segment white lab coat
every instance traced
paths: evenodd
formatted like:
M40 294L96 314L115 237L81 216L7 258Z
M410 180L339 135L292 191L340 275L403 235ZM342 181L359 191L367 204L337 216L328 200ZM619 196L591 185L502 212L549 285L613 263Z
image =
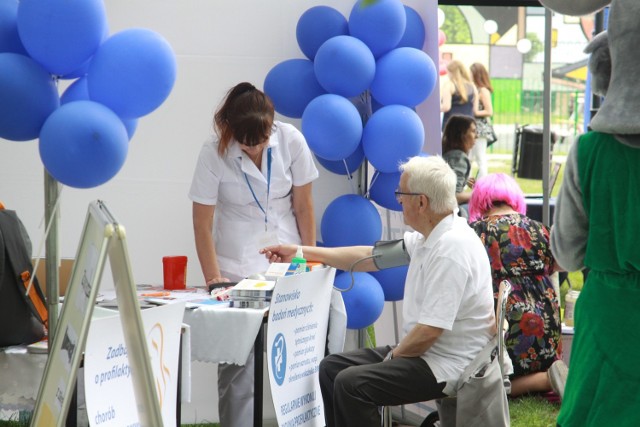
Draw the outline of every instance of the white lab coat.
M226 155L221 157L218 152L218 140L214 138L206 142L201 149L189 194L190 200L205 205L215 205L214 232L217 257L222 276L235 280L266 271L269 262L257 250L265 245L260 243L259 237L265 235L265 215L258 205L267 211L268 229L276 233L279 243L300 243L301 241L292 207L292 186L302 186L315 180L319 174L302 133L290 124L275 122L277 130L270 138L268 146L271 150L271 168L269 193L267 201L268 149L264 149L260 171L234 140L228 148ZM221 425L225 427L251 427L253 419L253 350L245 365L220 364L218 371L219 410Z
M206 205L215 205L214 230L217 257L222 275L231 279L240 279L252 274L266 271L269 262L257 250L262 246L259 240L265 233L265 215L254 198L251 188L262 207L267 210L268 230L276 232L279 243L301 243L300 237L292 207L292 186L302 186L315 180L319 174L302 133L290 124L275 121L277 130L271 137L268 146L271 150L272 159L269 197L267 202L268 149L263 151L261 172L235 142L231 143L225 156L218 155L218 140L213 139L206 142L201 150L189 194L191 201ZM245 173L250 185L245 180Z

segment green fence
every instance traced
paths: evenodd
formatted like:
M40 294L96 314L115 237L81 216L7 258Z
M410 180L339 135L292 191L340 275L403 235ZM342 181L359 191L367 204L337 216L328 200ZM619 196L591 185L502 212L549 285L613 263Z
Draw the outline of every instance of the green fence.
M494 124L501 125L536 125L541 126L543 122L543 81L524 81L520 79L494 79L492 83L494 88L493 99L494 114L493 119ZM582 132L583 124L583 107L584 91L570 86L558 85L552 85L551 100L551 128L562 138L572 137Z

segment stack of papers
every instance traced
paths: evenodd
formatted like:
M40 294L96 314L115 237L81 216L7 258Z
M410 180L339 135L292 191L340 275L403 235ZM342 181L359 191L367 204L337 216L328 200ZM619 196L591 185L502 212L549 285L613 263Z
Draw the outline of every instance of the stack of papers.
M265 308L269 306L276 281L266 280L243 279L231 289L229 293L230 307L243 308Z

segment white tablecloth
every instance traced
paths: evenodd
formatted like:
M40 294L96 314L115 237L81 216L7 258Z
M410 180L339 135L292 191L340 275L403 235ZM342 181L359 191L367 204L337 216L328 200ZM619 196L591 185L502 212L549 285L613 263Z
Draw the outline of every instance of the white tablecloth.
M232 308L222 305L185 310L183 322L191 326L191 360L212 363L232 363L240 365L244 365L250 353L264 318L268 309L260 309ZM334 290L332 296L328 336L328 348L330 353L343 352L346 330L346 310L340 293Z
M47 354L35 354L27 353L26 346L9 347L0 352L0 409L15 411L25 409L31 409L35 402L47 359Z
M208 307L207 306L189 310L185 310L184 323L190 325L191 333L191 360L213 363L231 363L239 365L244 365L251 351L266 313L268 309L247 309L231 308L227 306L216 306Z

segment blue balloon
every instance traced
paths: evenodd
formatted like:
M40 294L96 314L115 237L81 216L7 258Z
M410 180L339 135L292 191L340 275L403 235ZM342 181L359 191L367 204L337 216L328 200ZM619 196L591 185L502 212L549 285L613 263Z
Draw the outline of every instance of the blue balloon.
M20 0L17 18L18 31L25 48L31 57L41 64L51 73L57 75L65 75L76 70L95 53L102 41L103 34L107 25L105 8L102 0L84 0L80 1L58 0Z
M0 53L0 137L10 140L19 141L25 141L37 138L41 128L47 118L59 105L59 99L57 89L54 81L46 70L32 59L26 56L14 53Z
M384 307L384 293L379 283L371 274L360 272L355 272L353 287L342 294L347 314L347 329L358 329L365 328L373 324L380 316ZM352 280L350 273L346 272L336 275L334 282L335 287L344 290L350 288Z
M93 56L88 59L77 69L60 77L62 79L68 80L83 77L88 73L89 67ZM105 26L102 38L102 42L106 40L109 36L109 30L108 26Z
M350 101L343 97L331 94L326 94L318 97L309 103L302 116L302 131L311 150L318 156L328 160L339 160L349 157L357 148L361 140L363 128L361 118L356 108Z
M92 57L86 61L77 69L69 73L62 76L60 76L60 79L66 80L70 80L83 77L88 73L88 71L91 61Z
M318 82L314 70L314 66L311 61L304 59L291 59L282 62L273 67L266 76L264 83L264 91L273 101L276 111L286 116L294 118L300 118L310 101L326 92Z
M131 119L126 119L120 118L120 119L124 125L127 133L128 139L131 140L137 129L139 119L135 118Z
M0 53L16 53L24 55L28 55L18 34L17 23L18 0L2 0L0 3Z
M336 174L343 175L350 175L360 167L364 160L364 152L360 143L355 151L345 159L332 161L324 159L316 155L318 162L326 169Z
M384 293L384 297L385 301L398 301L404 299L404 293L406 278L408 270L408 266L401 266L399 267L390 268L372 272L370 273L377 279L381 286Z
M395 198L395 191L399 186L401 172L385 173L376 171L372 179L372 182L369 191L370 198L379 205L387 209L398 211L402 211L402 207Z
M121 31L108 38L100 47L94 56L89 67L88 78L89 95L92 100L102 103L123 118L137 118L150 113L162 104L171 92L176 78L176 60L172 49L168 42L158 34L148 29L137 28Z
M382 223L379 212L370 201L361 196L350 194L346 194L336 198L326 208L321 221L321 234L325 246L330 247L361 245L373 245L382 235Z
M60 98L61 105L76 101L85 100L90 100L88 90L88 84L87 79L84 77L78 79L68 86L62 94Z
M377 60L376 74L371 86L371 94L376 100L385 105L397 104L414 107L423 102L431 93L436 85L438 73L432 59L424 52L414 48L405 47L394 49Z
M346 97L355 97L368 89L375 75L375 58L367 46L361 41L354 37L348 36L337 36L328 40L320 46L314 60L314 67L316 76L321 86L328 92Z
M88 83L86 77L82 77L74 82L65 90L60 99L61 105L76 101L86 101L90 100L88 89ZM126 119L120 118L126 128L129 140L132 138L137 128L138 119Z
M370 4L365 5L363 0L359 0L352 9L349 19L349 28L351 36L355 37L363 41L369 48L376 58L381 56L397 46L405 32L407 16L403 5L400 0L378 0Z
M39 146L40 156L47 171L58 181L68 186L78 188L91 188L102 184L114 177L124 164L128 148L128 140L125 127L115 113L103 105L90 101L77 101L63 105L50 116L42 127Z
M375 97L371 96L371 105L372 113L374 113L384 106L384 104L380 103Z
M398 166L409 158L419 154L424 144L425 133L423 124L416 112L408 107L397 105L390 105L382 108L373 114L365 126L362 140L365 154L370 163L380 172L389 173L398 172Z
M322 44L329 39L336 36L349 34L348 24L346 18L338 11L328 6L316 6L309 9L302 14L298 21L296 29L296 36L298 44L300 48L307 58L314 60L317 51Z
M402 38L396 47L410 47L418 49L422 49L425 41L425 27L422 19L416 10L408 6L404 5L406 16L406 27Z

